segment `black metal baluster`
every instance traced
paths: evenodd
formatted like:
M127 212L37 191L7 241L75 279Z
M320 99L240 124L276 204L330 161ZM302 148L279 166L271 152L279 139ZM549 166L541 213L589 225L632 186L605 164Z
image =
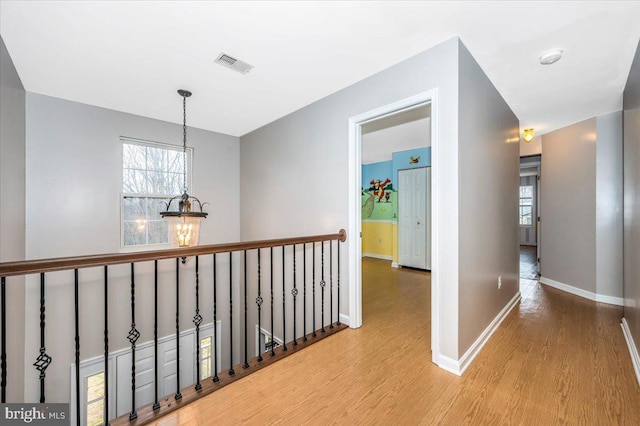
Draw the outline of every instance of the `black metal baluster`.
M288 350L286 344L286 317L285 294L285 246L282 246L282 304L283 312L282 310L283 324L283 345L282 350L283 352Z
M294 243L293 248L293 288L291 292L293 297L293 346L297 346L296 329L296 299L298 294L298 290L296 286L296 246Z
M232 269L232 252L229 252L229 300L230 306L229 310L230 322L230 364L229 375L232 376L236 374L233 368L233 302L232 298L233 294Z
M81 425L80 416L80 347L79 324L79 280L78 269L74 269L74 300L75 322L75 357L76 401L76 422L77 426Z
M200 325L202 321L202 317L199 312L199 258L197 255L195 258L195 267L196 285L195 289L196 301L196 309L193 321L195 325L196 331L196 381L195 390L198 391L202 389L202 386L200 380Z
M260 255L262 250L259 248L257 250L258 278L258 295L256 299L256 303L258 307L258 330L259 336L262 332L261 325L261 306L263 302L263 298L261 296L261 259ZM258 354L257 362L263 362L262 353L259 347L257 348Z
M132 392L131 396L132 400L132 406L129 419L131 421L137 418L137 414L135 400L135 355L136 343L140 335L139 331L136 329L135 318L135 286L134 263L131 263L131 329L128 334L128 339L131 344L132 361L131 366L131 386Z
M306 243L303 243L303 341L307 341L306 325L307 309L307 294L306 285L307 281L306 266Z
M213 257L213 312L214 334L214 340L213 344L214 354L214 373L212 381L217 382L219 381L217 365L217 339L218 335L217 324L217 307L216 296L217 290L216 267L216 255L214 252Z
M154 412L160 408L158 391L159 387L158 370L158 260L155 260L154 263L154 395L155 397L153 407Z
M324 325L324 310L325 288L326 284L324 276L324 247L325 245L323 240L321 243L321 279L320 283L321 291L321 330L324 334L326 331Z
M275 342L274 337L274 303L273 280L274 282L273 275L273 247L270 247L270 292L271 296L270 299L271 307L270 311L271 325L271 350L270 354L272 357L275 356L274 345Z
M179 319L179 277L180 259L176 257L176 392L174 396L175 400L180 400L182 396L180 388L180 342Z
M312 321L312 336L315 337L317 336L316 331L316 327L315 322L316 316L315 305L316 307L315 285L316 281L315 276L315 272L316 268L315 267L316 263L315 261L316 257L315 253L316 249L316 245L313 241L312 260L312 314L313 312Z
M333 321L333 257L332 253L333 241L329 241L329 252L330 262L329 260L330 270L329 274L330 276L330 323L329 328L332 329L334 328Z
M340 319L340 266L340 242L338 239L337 246L337 320L336 324L341 326Z
M0 381L1 393L1 403L6 403L7 368L6 355L6 277L0 277L0 298L2 323L1 334L1 354L0 359L1 377Z
M104 384L104 396L105 400L104 409L104 420L105 424L108 424L109 418L109 390L108 386L109 380L109 350L108 327L108 267L106 264L104 267L104 340L104 369L105 373Z
M244 269L244 355L245 361L242 368L246 369L249 368L248 357L248 343L247 339L248 325L247 323L248 319L248 308L247 297L248 299L247 290L247 252L248 251L244 250L244 261L243 265Z
M40 277L40 351L35 363L33 364L40 373L39 375L40 383L40 403L45 403L45 384L46 370L53 359L46 353L45 342L45 274L41 272Z

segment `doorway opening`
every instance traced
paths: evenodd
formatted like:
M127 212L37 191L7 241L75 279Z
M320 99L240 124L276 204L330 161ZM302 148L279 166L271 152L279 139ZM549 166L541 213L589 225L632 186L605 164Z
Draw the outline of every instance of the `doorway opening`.
M437 90L432 90L376 109L351 118L350 123L349 152L349 230L348 234L349 248L349 326L355 328L362 326L362 289L363 219L363 214L367 215L370 208L374 212L378 200L379 213L396 214L396 222L398 213L394 206L390 212L386 207L391 207L391 202L398 194L384 189L389 185L393 188L393 170L388 183L386 177L372 178L363 176L363 136L385 129L384 123L395 120L400 123L412 114L416 115L428 110L429 114L428 128L431 141L430 159L431 173L431 195L433 200L437 200L437 185L439 180L437 164L438 157L437 136ZM437 269L438 259L438 221L437 212L432 203L429 207L429 215L431 222L431 234L429 240L431 251L431 294L426 303L430 304L431 351L433 360L436 364L439 352L438 311L439 290ZM393 250L382 258L390 266L395 263ZM387 242L390 238L393 247L394 234L391 230L391 234L387 233ZM416 160L416 156L409 154L407 162ZM425 314L430 311L428 304L425 308ZM423 139L422 146L426 147L427 142ZM398 167L395 171L405 168L411 167ZM381 212L384 206L387 212ZM417 162L426 160L422 158Z
M430 133L431 105L427 104L370 121L362 125L362 221L362 256L387 260L392 267L404 266L427 270L431 269L430 213L431 173L431 137Z
M540 239L540 224L541 165L541 154L520 157L519 215L520 232L519 236L520 252L520 276L521 294L526 295L537 282L540 275L540 252L541 248Z

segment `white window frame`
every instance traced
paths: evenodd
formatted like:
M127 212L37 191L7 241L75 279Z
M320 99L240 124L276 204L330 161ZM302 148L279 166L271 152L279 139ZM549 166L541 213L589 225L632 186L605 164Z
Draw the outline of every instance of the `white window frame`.
M123 190L123 175L124 165L123 160L124 144L136 145L170 150L182 152L182 146L121 136L120 139L120 157L121 161L120 176L120 186L121 190L120 197L120 250L127 252L144 251L150 249L161 249L170 247L170 243L130 245L125 245L124 199L128 198L149 198L166 200L168 202L171 197L181 195L179 194L168 195L166 194L155 194L125 193ZM190 194L194 192L192 185L193 153L194 149L187 146L186 151L187 157L186 161L187 169L186 183Z
M531 191L532 195L531 197L519 197L519 227L533 228L535 222L534 217L535 190L534 185L524 185L520 185L519 188L526 187L531 187ZM522 207L531 207L531 224L523 224L522 221L523 216L522 213ZM527 206L522 204L522 199L531 199L531 205Z

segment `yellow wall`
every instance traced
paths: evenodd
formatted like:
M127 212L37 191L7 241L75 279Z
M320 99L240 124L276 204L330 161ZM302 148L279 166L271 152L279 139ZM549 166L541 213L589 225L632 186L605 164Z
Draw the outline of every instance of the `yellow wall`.
M362 254L371 254L387 256L397 262L397 224L390 222L380 222L362 221Z

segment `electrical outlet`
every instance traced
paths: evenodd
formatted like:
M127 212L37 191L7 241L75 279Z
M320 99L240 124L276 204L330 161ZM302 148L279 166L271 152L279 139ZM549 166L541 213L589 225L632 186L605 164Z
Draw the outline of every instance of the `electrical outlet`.
M502 278L500 275L498 278L498 289L501 289L502 282Z

